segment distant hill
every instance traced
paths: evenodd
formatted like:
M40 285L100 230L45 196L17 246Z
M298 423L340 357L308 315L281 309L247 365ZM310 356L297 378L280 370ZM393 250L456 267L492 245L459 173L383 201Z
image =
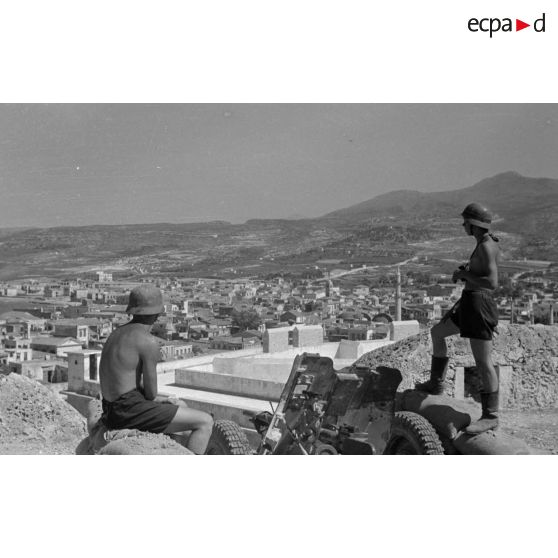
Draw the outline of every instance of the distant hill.
M457 190L425 193L411 190L400 190L380 195L369 200L322 216L323 220L362 221L383 216L395 216L402 220L413 220L442 216L446 219L453 217L459 218L460 213L467 204L474 201L484 204L501 220L496 227L506 230L514 230L529 233L537 232L544 236L557 233L558 221L555 217L558 213L558 180L554 179L525 177L515 172L505 172L483 180L472 186Z

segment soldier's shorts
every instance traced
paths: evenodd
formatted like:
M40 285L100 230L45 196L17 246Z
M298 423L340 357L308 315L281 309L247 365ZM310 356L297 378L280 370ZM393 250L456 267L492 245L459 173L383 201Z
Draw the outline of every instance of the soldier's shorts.
M443 321L450 319L460 330L461 337L474 339L487 340L493 339L493 335L498 323L498 311L491 292L487 290L465 290L456 306L449 311L442 319Z
M142 393L135 389L122 395L114 401L110 402L103 399L102 403L103 413L101 419L105 425L109 430L116 429L136 429L156 433L163 433L171 422L176 414L179 407L173 404L157 402L145 399Z

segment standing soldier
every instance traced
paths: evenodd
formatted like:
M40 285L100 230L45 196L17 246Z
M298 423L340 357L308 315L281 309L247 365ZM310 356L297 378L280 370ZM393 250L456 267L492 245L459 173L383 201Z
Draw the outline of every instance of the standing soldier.
M445 380L448 364L446 337L458 334L469 339L476 366L481 376L483 389L481 393L482 415L480 419L467 427L466 432L470 434L478 434L498 427L498 402L499 383L497 374L491 360L493 334L498 322L498 311L492 295L498 284L498 275L497 264L499 252L498 239L489 232L492 220L491 213L479 203L471 203L462 211L463 226L467 234L474 237L477 243L468 263L458 268L453 274L453 283L461 280L465 282L464 290L459 301L431 330L433 352L430 379L426 382L415 385L417 389L438 395L443 394L446 385Z

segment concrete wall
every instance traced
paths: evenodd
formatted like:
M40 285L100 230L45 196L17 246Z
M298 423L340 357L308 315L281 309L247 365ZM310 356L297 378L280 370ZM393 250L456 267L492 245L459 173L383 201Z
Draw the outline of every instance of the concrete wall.
M88 350L83 352L72 352L68 354L68 390L79 393L86 393L96 395L100 389L98 378L99 378L99 371L101 351ZM90 380L90 358L92 355L96 362L96 380Z
M68 355L68 389L72 391L79 391L83 384L85 371L84 366L84 362L83 357L76 353L72 353Z
M357 357L337 357L339 343L334 343L325 343L313 346L291 347L287 350L272 354L266 353L238 359L223 359L217 356L214 360L212 371L225 374L284 382L291 370L295 357L305 352L310 353L317 353L323 356L331 358L334 362L334 367L338 369L350 365Z
M240 359L223 359L215 358L213 365L213 372L221 374L276 381L285 381L292 365L292 360L277 358L268 358L264 359L256 357L247 357Z
M184 368L194 368L198 369L199 366L210 366L217 355L220 358L231 358L233 359L251 355L262 354L262 347L258 347L253 349L247 349L230 352L225 350L223 353L214 353L186 359L180 359L172 361L160 362L157 365L157 374L163 374Z
M294 347L290 347L286 350L269 356L269 358L280 358L293 359L297 355L305 352L310 353L317 353L322 356L326 356L330 358L335 359L339 346L339 342L325 342L314 346ZM267 355L263 355L264 359Z
M291 328L284 327L280 328L266 329L263 336L263 349L264 353L273 353L286 350L289 346L288 338Z
M277 401L279 398L283 388L285 380L279 381L280 380L261 379L211 372L202 372L190 369L184 369L175 371L175 383L181 386L242 396Z
M293 343L294 347L301 347L317 345L324 342L324 334L323 327L319 325L313 326L296 326L293 331Z
M361 355L393 342L384 340L354 342L330 343L309 347L292 347L288 350L280 353L271 354L267 353L236 359L215 357L211 366L207 364L194 367L186 367L175 372L175 383L181 386L205 390L236 394L243 396L275 400L279 398L282 388L290 373L295 356L304 352L316 353L333 359L335 368L339 370L350 365Z
M420 333L420 329L419 322L415 320L408 320L404 321L395 321L391 322L390 327L390 341L398 341L406 338Z
M39 380L43 381L43 367L38 363L36 364L32 364L22 365L21 370L22 375L32 379Z
M379 348L394 343L390 340L385 340L354 341L342 340L339 345L335 358L338 359L351 359L355 360L364 354Z

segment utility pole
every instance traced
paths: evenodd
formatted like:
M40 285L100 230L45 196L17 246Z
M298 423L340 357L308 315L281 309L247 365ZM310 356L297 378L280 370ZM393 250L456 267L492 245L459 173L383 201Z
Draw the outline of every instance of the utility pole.
M397 270L397 282L396 286L395 305L396 306L395 311L395 321L401 321L402 308L401 307L401 279L400 268L398 265Z

